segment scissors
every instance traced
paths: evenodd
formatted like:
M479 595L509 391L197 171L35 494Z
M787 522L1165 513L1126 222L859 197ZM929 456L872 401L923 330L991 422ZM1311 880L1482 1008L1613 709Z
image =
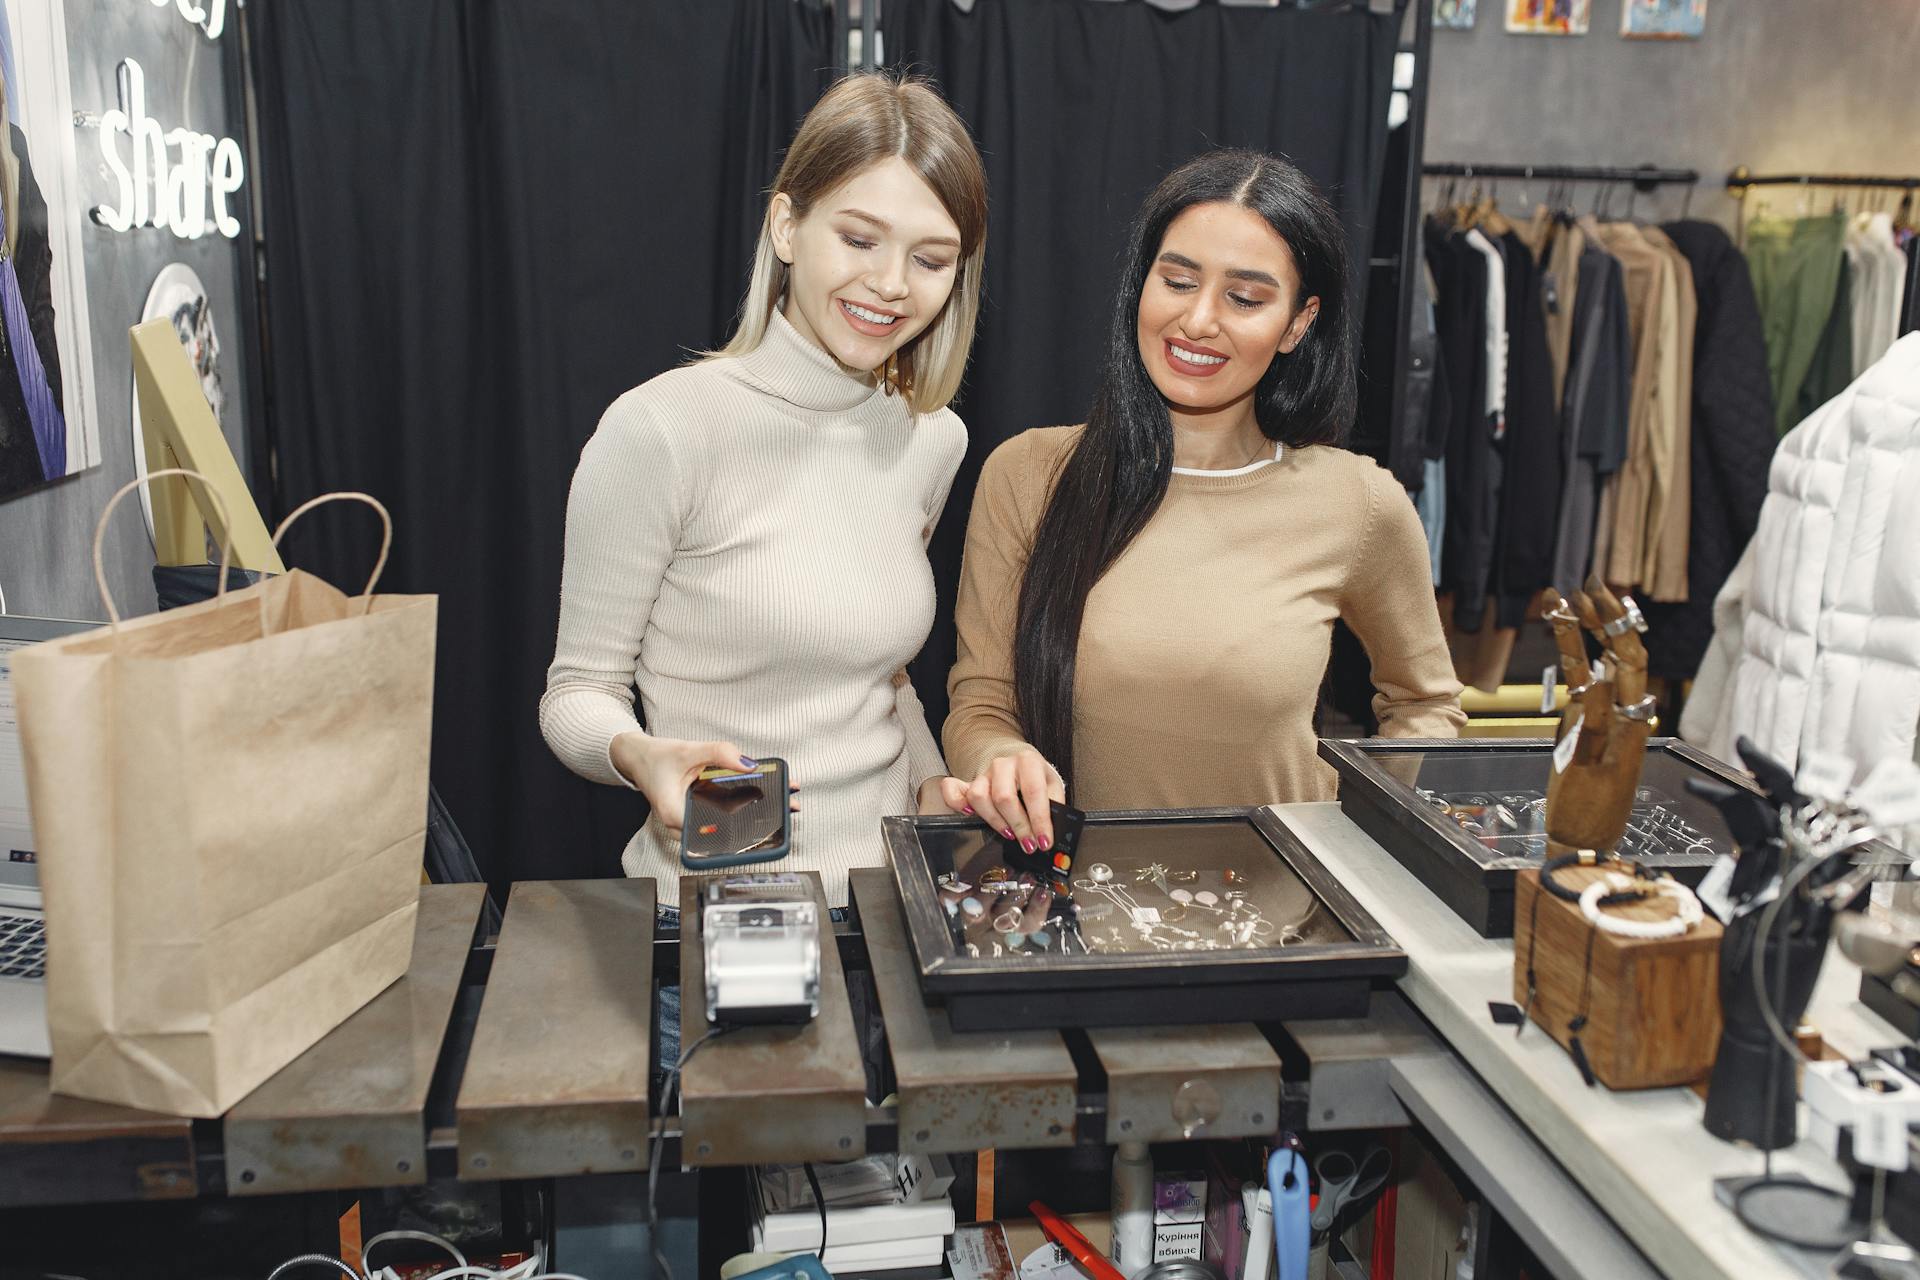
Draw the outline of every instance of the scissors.
M1320 1192L1310 1220L1312 1230L1316 1233L1328 1232L1342 1209L1373 1194L1383 1186L1392 1169L1392 1157L1384 1146L1371 1146L1356 1166L1353 1155L1337 1150L1324 1153L1315 1160L1314 1167L1320 1181Z

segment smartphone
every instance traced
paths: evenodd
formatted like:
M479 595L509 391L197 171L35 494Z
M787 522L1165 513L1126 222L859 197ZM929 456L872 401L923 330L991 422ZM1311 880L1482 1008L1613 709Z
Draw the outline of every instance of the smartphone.
M788 855L791 845L791 814L786 761L769 757L750 770L711 768L701 771L687 790L683 816L681 859L683 866L695 870L717 869L777 860Z

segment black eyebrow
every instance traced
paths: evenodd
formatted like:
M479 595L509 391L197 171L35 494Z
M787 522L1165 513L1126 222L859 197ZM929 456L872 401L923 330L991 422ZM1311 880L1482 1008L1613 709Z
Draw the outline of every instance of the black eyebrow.
M1280 288L1278 280L1269 273L1250 269L1236 268L1225 271L1226 278L1263 284L1275 288ZM1180 254L1172 252L1166 252L1160 255L1160 262L1198 272L1202 270L1201 264Z

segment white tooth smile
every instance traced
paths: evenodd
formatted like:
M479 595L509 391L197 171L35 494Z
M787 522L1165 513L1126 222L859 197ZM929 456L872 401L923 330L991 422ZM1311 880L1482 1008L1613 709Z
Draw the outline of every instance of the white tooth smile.
M1170 349L1184 362L1196 365L1216 365L1225 363L1227 357L1206 355L1170 345Z
M888 325L895 323L900 317L882 314L843 300L842 304L850 314L867 322Z

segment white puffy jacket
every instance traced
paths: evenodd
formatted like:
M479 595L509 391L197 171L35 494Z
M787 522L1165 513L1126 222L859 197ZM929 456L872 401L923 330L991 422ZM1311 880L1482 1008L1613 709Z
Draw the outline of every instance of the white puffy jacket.
M1842 754L1854 761L1857 777L1887 756L1913 757L1920 723L1920 333L1906 335L1850 387L1784 437L1770 467L1769 490L1755 535L1715 602L1715 635L1681 719L1681 736L1715 756L1735 762L1734 740L1743 734L1791 767L1809 752Z

